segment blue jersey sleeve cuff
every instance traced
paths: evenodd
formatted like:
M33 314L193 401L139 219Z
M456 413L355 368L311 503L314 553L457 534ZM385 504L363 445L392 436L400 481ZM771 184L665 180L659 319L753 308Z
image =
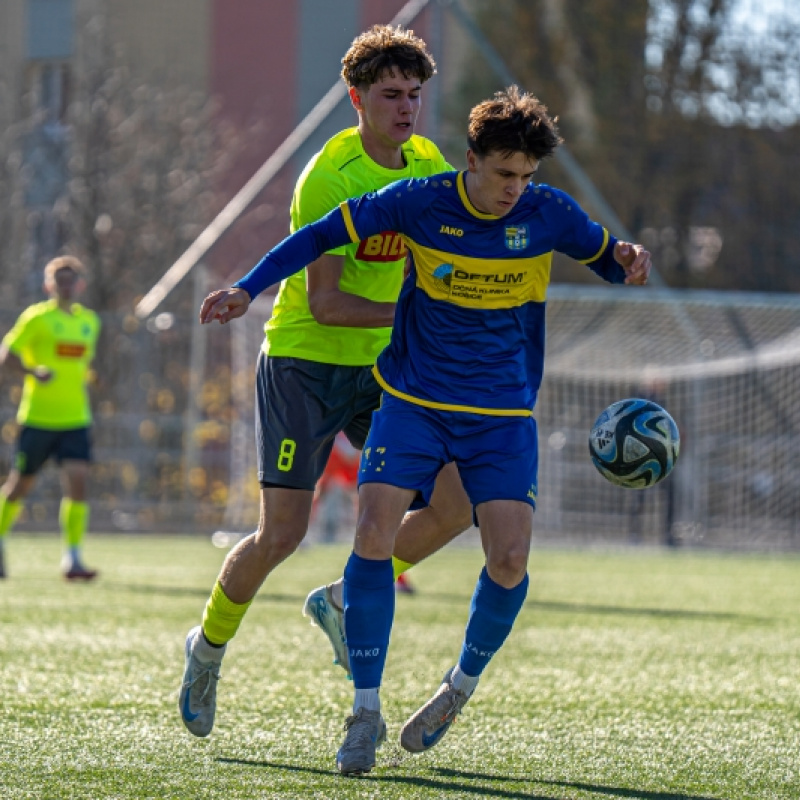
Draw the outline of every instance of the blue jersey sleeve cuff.
M586 265L601 278L611 283L618 284L624 283L626 276L624 268L618 263L614 257L614 249L619 239L609 234L607 244L598 258Z
M331 249L350 243L351 239L341 211L337 208L315 223L304 227L285 239L262 258L251 271L232 285L236 288L242 288L253 299L270 286L279 282L299 271Z

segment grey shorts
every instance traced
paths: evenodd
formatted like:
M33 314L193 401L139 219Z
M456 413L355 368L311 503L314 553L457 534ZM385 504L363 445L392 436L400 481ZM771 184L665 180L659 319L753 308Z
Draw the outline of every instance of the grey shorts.
M337 433L343 431L353 446L362 449L368 433L373 413L380 405L381 391L369 367L355 367L332 365L296 358L266 356L262 351L259 355L256 374L256 439L258 455L258 477L261 485L313 490L325 468Z

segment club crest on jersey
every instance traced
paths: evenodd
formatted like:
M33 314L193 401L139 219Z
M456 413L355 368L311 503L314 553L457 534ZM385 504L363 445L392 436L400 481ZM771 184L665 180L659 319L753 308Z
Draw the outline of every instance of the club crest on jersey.
M519 225L517 226L507 226L505 229L505 244L507 249L515 251L523 250L527 248L529 243L529 229L527 225Z

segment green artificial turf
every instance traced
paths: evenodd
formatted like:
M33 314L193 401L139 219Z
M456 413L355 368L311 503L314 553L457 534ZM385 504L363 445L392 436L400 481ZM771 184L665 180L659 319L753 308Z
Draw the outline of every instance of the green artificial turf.
M94 585L68 585L58 576L59 542L54 536L10 536L6 545L9 579L0 582L0 670L2 693L0 728L0 798L226 798L443 798L707 800L800 799L800 560L796 556L738 555L647 550L591 551L533 550L529 597L508 642L488 668L474 697L444 740L428 753L413 757L400 749L397 738L404 719L436 689L443 673L457 658L473 586L483 559L478 548L453 546L412 571L418 595L400 596L382 696L390 737L369 777L345 779L336 773L334 760L353 689L333 660L326 639L299 614L307 591L338 576L348 552L344 546L303 548L267 580L224 659L215 731L205 740L194 739L183 727L176 709L186 631L198 622L224 555L207 537L89 536L85 558L103 572Z

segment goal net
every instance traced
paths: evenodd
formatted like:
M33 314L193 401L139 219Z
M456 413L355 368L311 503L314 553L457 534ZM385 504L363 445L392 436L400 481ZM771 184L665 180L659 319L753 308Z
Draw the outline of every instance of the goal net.
M800 546L800 480L795 466L800 424L800 301L793 296L619 288L553 286L548 301L548 341L544 383L536 410L540 429L540 498L535 528L538 537L782 549ZM626 490L607 483L595 470L588 456L588 433L594 420L609 403L630 396L643 396L661 403L675 418L681 433L681 454L672 476L649 490Z
M230 355L230 394L231 402L229 462L227 501L221 528L215 535L215 543L221 546L233 544L241 536L251 532L257 527L260 510L260 489L257 477L257 461L255 437L255 373L257 357L264 339L264 325L272 313L273 297L262 295L253 301L245 316L228 324Z
M536 411L540 443L539 496L534 535L538 541L573 543L639 543L767 549L800 548L800 474L795 468L800 437L800 299L790 296L553 285L548 297L548 332L545 376ZM672 476L648 490L627 490L610 485L594 468L588 454L588 434L594 420L608 404L629 396L644 396L662 404L674 416L681 433L681 454ZM258 518L258 489L255 472L253 377L255 360L270 307L266 303L230 325L232 400L229 497L223 529L241 533L254 529ZM338 531L342 541L353 534L349 525ZM310 539L322 538L322 532L312 525Z

